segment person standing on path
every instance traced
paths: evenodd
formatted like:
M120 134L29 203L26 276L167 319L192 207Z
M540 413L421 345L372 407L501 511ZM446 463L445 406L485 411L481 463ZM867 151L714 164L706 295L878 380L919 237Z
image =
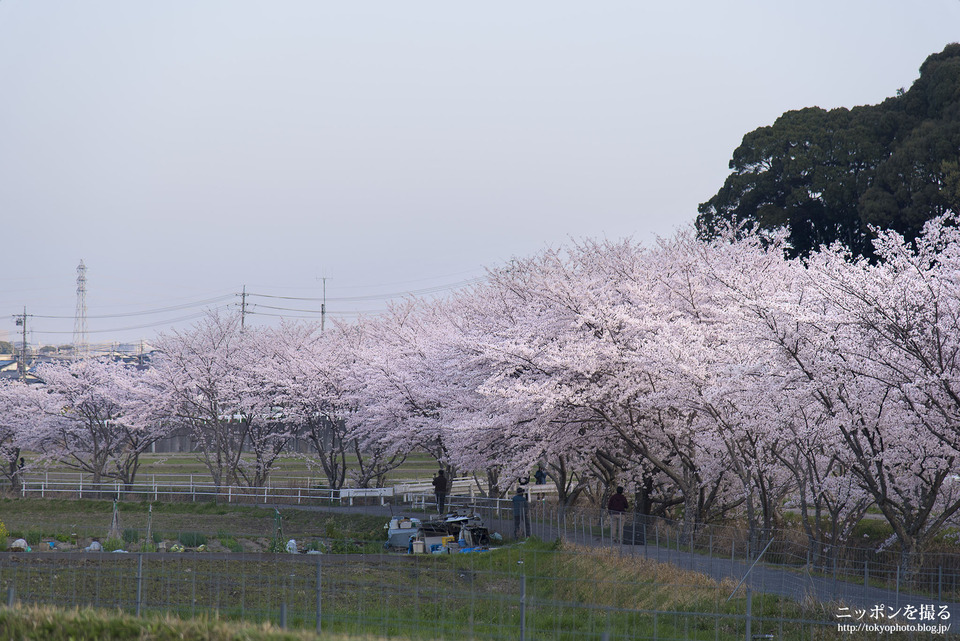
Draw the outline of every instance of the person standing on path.
M440 469L437 475L433 479L432 483L433 485L437 503L438 513L442 514L444 513L448 484L448 480L443 469Z
M512 499L514 523L514 538L529 537L531 528L530 521L528 500L523 487L518 487L516 493Z
M534 476L537 484L541 485L546 482L547 474L539 464Z
M621 542L623 537L624 515L629 506L626 498L623 493L624 489L622 486L618 486L615 493L610 499L607 506L611 519L611 538L616 542Z

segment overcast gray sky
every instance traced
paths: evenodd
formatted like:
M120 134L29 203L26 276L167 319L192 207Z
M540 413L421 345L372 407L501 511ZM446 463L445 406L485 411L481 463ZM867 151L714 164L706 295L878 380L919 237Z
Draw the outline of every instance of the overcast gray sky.
M320 277L326 276L330 314L382 309L389 297L405 291L442 290L482 275L484 268L580 237L631 237L644 242L688 224L725 178L730 155L746 132L772 123L783 111L816 105L826 108L876 103L914 82L924 58L960 38L960 0L861 0L614 2L382 2L257 1L1 0L0 7L0 193L5 253L0 281L0 331L15 336L14 315L27 308L32 344L70 343L74 326L77 264L86 261L89 341L145 339L209 305L237 304L240 289L289 299L249 298L253 312L282 313L266 306L316 310L321 292Z

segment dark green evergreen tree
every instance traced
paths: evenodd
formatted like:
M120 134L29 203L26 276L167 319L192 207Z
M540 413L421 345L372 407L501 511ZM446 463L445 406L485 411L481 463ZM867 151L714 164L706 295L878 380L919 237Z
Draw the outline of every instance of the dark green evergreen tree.
M732 220L752 222L764 228L787 227L794 253L803 255L823 244L841 241L857 255L871 255L870 226L894 229L912 240L926 221L960 205L960 44L950 44L940 53L932 55L921 65L919 78L910 89L877 105L827 110L815 107L786 112L771 125L747 133L730 162L731 173L718 193L700 206L696 225L702 238L711 238L721 224Z

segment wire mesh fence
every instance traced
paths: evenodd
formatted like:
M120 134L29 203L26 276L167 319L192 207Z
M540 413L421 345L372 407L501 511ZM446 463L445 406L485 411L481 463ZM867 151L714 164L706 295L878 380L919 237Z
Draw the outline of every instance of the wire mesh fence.
M695 639L746 638L771 634L776 638L829 638L838 631L840 611L869 613L880 607L889 612L924 612L926 625L945 623L952 612L960 612L960 556L926 553L916 568L905 575L897 551L852 546L814 551L799 529L768 532L762 549L744 527L709 525L690 528L678 521L627 514L621 524L605 510L561 507L547 497L530 502L530 534L544 541L562 540L566 551L537 552L518 567L497 566L495 553L453 555L447 560L399 555L152 554L130 545L131 554L48 553L0 556L0 586L14 589L14 600L30 603L114 608L137 613L169 612L190 617L198 613L338 631L421 638L469 637L474 638L658 638ZM619 569L599 574L591 564L572 575L548 569L544 559L590 558L598 568L597 552L628 565L655 561L711 578L718 587L694 607L662 600L618 599L615 595L690 591L690 583L663 579L641 582ZM511 501L467 496L449 496L447 505L479 514L490 530L502 533L508 546L516 529ZM376 497L360 497L352 510L384 515L404 513L425 518L436 510L432 495L395 496L387 507ZM740 579L746 580L728 605L725 601ZM130 539L148 541L144 531L135 531ZM365 549L379 549L383 540L366 543Z
M817 639L834 637L838 628L827 612L770 595L745 593L730 582L710 582L691 574L655 569L641 558L591 551L566 552L516 547L490 553L435 556L365 555L36 554L0 556L0 582L11 606L20 603L103 608L137 614L168 613L190 618L201 613L225 619L269 621L282 627L314 629L318 631L420 639Z
M752 572L753 587L798 599L808 598L823 602L836 601L866 606L878 603L957 603L960 599L960 555L928 552L910 572L905 572L896 550L878 550L868 547L845 546L813 552L801 530L770 531L758 565ZM742 526L701 525L695 529L684 528L683 522L626 514L623 525L611 531L612 519L607 511L582 507L564 508L547 499L530 502L530 534L546 541L561 540L570 545L609 548L699 572L717 579L743 577L761 550ZM480 516L491 531L499 532L507 540L514 538L515 524L510 500L463 496L448 497L449 509L465 509ZM395 496L390 506L381 506L376 496L358 500L352 511L378 513L386 523L391 513L424 516L436 511L433 495L412 495L407 503ZM123 547L132 552L144 551L149 538L145 527L136 528L125 522ZM191 548L186 536L197 532L172 530L159 517L153 524L153 543L159 543L158 532L171 542L178 541ZM74 528L68 531L81 549L95 536L103 537L104 533ZM230 535L265 538L274 535L266 530L256 533L233 530ZM291 537L323 538L323 531L291 533ZM56 532L36 530L33 538L51 538ZM383 541L371 543L367 549L376 549ZM346 504L337 502L336 509L347 510ZM318 506L299 506L306 509L325 509ZM141 542L127 545L126 540ZM300 550L307 546L301 541Z
M905 570L898 550L851 545L813 549L803 533L794 529L772 530L760 544L753 542L746 527L706 525L690 528L680 521L626 513L621 527L607 510L563 507L547 501L538 501L530 505L532 534L546 540L560 539L568 543L618 549L716 577L743 577L752 563L759 558L759 564L752 572L758 581L765 577L764 589L799 598L811 598L822 602L837 601L866 605L885 602L960 603L960 554L928 551L918 559L916 566ZM452 503L478 512L490 523L504 532L513 532L512 509L502 501L487 501L462 497Z

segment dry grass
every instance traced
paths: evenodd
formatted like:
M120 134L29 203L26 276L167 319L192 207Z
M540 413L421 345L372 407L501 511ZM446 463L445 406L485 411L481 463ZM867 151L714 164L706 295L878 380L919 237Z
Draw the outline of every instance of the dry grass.
M16 641L256 641L344 641L375 640L381 637L327 635L319 636L313 632L284 630L269 624L245 624L221 621L214 617L203 617L186 620L168 615L142 618L107 611L88 609L63 609L31 606L0 610L0 638Z
M576 545L565 545L562 560L565 575L578 577L578 581L558 584L558 598L577 601L588 601L605 606L643 610L697 610L709 603L714 608L728 597L736 585L731 579L717 581L703 574L681 569L675 566L640 557L618 555L607 550Z

